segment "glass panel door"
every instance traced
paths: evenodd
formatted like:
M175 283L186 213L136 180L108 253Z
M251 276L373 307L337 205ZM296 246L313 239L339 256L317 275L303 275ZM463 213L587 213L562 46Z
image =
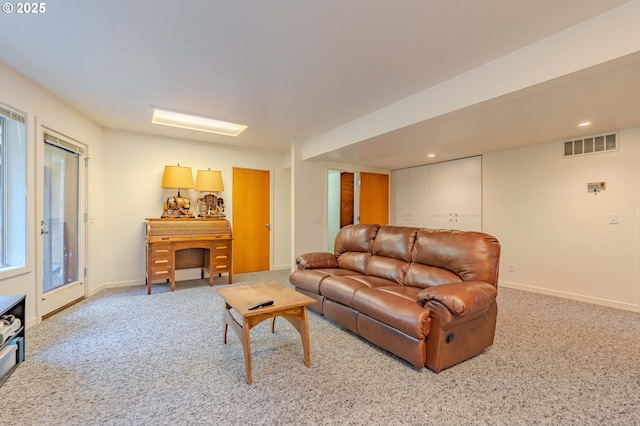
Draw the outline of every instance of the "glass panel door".
M79 194L80 186L79 173L80 169L79 154L45 142L44 147L43 217L41 231L43 238L43 295L51 291L79 281L79 234L80 215Z

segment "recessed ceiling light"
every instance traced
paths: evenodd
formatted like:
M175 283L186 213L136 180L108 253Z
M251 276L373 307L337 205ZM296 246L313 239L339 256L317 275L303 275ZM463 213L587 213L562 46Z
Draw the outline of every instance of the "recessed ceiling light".
M152 123L212 133L236 137L247 128L247 126L196 115L188 114L154 108Z
M586 127L591 125L592 123L589 121L583 121L578 124L579 127Z
M435 156L435 154L431 153L426 156L429 158L434 158Z

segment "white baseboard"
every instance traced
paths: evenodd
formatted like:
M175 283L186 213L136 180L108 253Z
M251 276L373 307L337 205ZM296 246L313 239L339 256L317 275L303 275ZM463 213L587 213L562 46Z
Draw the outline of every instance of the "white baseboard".
M90 297L105 289L111 288L128 287L130 286L145 285L147 281L143 280L134 280L103 283L92 288L89 291L88 297ZM200 268L195 268L176 271L176 281L190 280L195 279L200 279L201 275ZM288 265L282 265L274 266L273 270L290 270L291 265L287 264Z
M287 265L274 265L273 270L291 270L291 265L289 264L285 264Z
M501 286L520 290L549 295L563 298L573 300L620 309L636 312L640 312L640 305L638 305L606 299L555 290L512 282L504 281L499 281L498 289Z
M26 320L25 329L28 329L38 324L38 321L37 317L32 317Z
M99 285L89 289L88 298L96 294L105 289L112 288L126 287L140 285L145 285L145 280L131 280L129 281L111 282L103 283Z

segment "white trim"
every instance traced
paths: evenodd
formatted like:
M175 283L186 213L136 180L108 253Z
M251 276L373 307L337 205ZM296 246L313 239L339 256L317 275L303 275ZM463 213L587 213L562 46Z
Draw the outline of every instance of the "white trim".
M500 286L509 288L558 297L588 303L620 309L636 312L640 312L640 306L608 299L588 296L568 292L553 290L535 286L505 281L499 281L498 290L498 294Z

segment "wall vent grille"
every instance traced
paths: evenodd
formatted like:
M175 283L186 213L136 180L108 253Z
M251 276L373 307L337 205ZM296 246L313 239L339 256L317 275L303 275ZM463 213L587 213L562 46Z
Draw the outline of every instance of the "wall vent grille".
M563 158L611 152L618 151L619 146L617 133L607 133L605 134L597 135L580 138L562 142L562 153Z

